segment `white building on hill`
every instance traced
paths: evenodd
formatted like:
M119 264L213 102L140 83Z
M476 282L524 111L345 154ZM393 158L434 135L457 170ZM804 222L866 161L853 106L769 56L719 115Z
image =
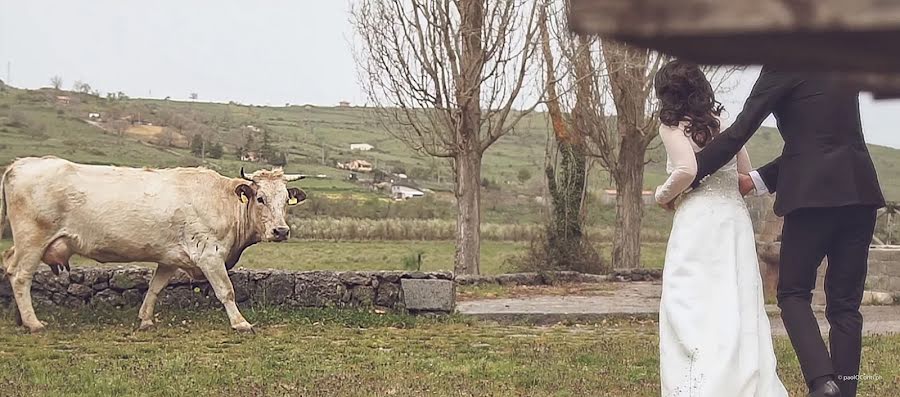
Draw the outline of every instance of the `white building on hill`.
M392 197L397 200L403 200L420 197L424 197L425 193L415 188L408 186L393 184L391 188Z
M374 146L370 144L364 143L353 143L355 144L350 144L350 150L353 151L369 151L375 148L374 147Z

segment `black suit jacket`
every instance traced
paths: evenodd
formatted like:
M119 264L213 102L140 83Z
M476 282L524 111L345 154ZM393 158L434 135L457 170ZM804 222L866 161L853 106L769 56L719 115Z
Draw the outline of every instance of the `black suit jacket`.
M742 111L731 126L714 139L697 155L698 171L692 187L697 187L703 178L716 171L731 160L757 130L770 113L775 115L784 146L781 156L757 170L771 193L777 192L774 212L781 217L799 208L861 205L884 206L884 200L873 164L863 137L859 112L858 92L848 91L837 83L823 76L784 72L764 67Z

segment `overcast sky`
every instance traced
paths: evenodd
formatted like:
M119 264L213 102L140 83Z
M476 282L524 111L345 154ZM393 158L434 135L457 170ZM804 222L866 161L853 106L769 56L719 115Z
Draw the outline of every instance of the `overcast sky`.
M275 105L302 104L334 105L343 100L358 104L364 101L357 79L352 54L352 32L348 20L349 1L345 0L264 0L251 2L232 0L158 0L152 1L114 0L69 1L63 0L0 0L0 78L18 87L35 88L48 85L50 76L60 75L66 88L79 79L102 91L122 91L131 96L184 99L192 92L198 93L201 100ZM873 101L864 95L861 99L864 126L868 142L900 148L900 101ZM741 75L736 89L721 99L732 118L737 114L758 73L758 69L753 68ZM7 80L7 63L11 68ZM771 119L766 124L775 126Z

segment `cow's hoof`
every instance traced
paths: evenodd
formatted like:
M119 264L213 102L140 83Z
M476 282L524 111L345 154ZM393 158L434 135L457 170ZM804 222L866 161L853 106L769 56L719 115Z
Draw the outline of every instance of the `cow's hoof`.
M25 325L29 332L33 334L40 333L44 331L45 329L45 324L41 322L38 322L40 323L29 325Z
M151 321L141 321L140 325L138 326L137 331L147 331L154 327L154 323Z
M246 321L233 326L232 327L235 331L242 332L254 333L254 331L253 326L249 323Z

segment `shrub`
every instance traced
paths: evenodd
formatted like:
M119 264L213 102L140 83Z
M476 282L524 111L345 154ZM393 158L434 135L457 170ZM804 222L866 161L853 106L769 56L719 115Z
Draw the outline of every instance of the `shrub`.
M104 157L108 155L104 152L96 148L90 148L86 150L87 153L92 155L97 156Z
M596 248L591 245L589 238L583 238L574 243L566 244L553 238L549 232L535 237L530 241L529 246L522 255L509 258L503 264L515 271L530 272L563 271L574 271L595 274L605 274L610 272L611 268L604 260Z
M23 112L19 111L12 111L9 115L9 119L6 123L7 126L15 128L25 128L28 124L28 118Z
M221 143L217 142L210 147L209 150L208 156L211 158L216 159L221 159L223 155L224 151L224 147Z
M423 251L419 251L414 253L411 253L403 258L404 269L408 271L421 271L423 260Z
M65 139L61 142L67 147L69 147L80 148L88 145L85 141L77 139Z
M323 240L408 240L431 241L449 241L455 239L456 225L455 220L425 219L370 219L348 218L298 218L292 217L290 222L295 237L304 239ZM482 224L482 239L493 241L528 241L540 234L541 230L537 225L517 225Z
M197 167L203 165L202 161L196 158L190 157L184 157L180 160L179 160L177 165L183 167Z
M268 161L270 165L278 167L283 167L287 165L287 158L285 152L275 152Z
M518 171L517 178L519 182L524 184L526 182L531 179L532 175L530 170L523 168Z
M192 138L190 144L190 151L193 155L198 157L202 155L203 151L203 147L204 143L203 138L200 134L195 134Z

